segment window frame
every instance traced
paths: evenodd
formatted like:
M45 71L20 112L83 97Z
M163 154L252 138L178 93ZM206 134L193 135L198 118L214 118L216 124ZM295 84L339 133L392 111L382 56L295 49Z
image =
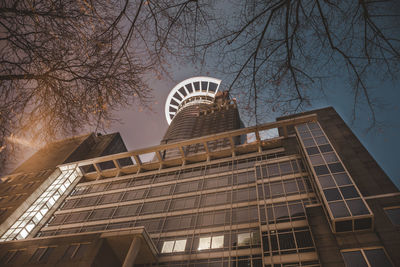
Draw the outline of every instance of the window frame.
M346 249L340 250L342 257L346 267L350 267L352 266L347 266L344 258L343 253L350 252L360 251L368 267L379 267L371 265L367 256L365 253L365 251L371 250L382 249L388 261L392 266L392 267L396 266L393 263L393 262L386 251L384 247L380 246L374 246L372 247L368 247L356 248Z

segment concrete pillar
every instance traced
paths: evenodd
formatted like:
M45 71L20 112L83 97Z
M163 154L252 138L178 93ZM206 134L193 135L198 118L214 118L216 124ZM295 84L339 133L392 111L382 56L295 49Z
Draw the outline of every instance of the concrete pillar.
M130 247L126 256L123 264L122 267L133 267L137 256L139 251L140 251L141 243L142 242L140 237L134 237L131 243Z

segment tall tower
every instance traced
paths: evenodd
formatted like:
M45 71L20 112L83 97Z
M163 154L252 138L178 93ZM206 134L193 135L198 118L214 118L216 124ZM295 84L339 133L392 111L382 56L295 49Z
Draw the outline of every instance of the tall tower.
M227 91L223 92L219 91L221 80L208 77L195 77L185 80L175 86L168 95L165 106L165 115L169 126L160 144L172 143L199 137L237 129L243 127L243 123L241 122L235 99L231 99ZM188 146L184 151L186 155L197 153L205 148L201 146ZM164 158L173 157L181 153L177 150L173 151L164 152ZM211 143L209 145L214 148L229 145L229 142ZM240 142L240 139L236 138L236 142Z
M1 207L13 206L0 225L0 266L7 266L180 266L222 266L279 267L288 266L400 266L400 193L332 107L279 118L274 122L243 128L234 100L219 90L220 80L204 77L197 77L183 81L171 91L166 103L166 118L170 125L160 145L125 152L120 142L86 142L76 145L67 140L62 141L56 148L40 151L9 176L3 177L0 185ZM40 179L40 184L26 192L26 197L17 202L7 202L8 196L24 191L23 186L37 179L27 172L43 168L51 171ZM273 130L279 132L278 137L267 134Z

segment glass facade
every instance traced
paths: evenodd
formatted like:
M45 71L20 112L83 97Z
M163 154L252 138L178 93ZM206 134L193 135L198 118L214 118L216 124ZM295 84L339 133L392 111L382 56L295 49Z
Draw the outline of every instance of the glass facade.
M341 232L370 229L373 227L373 215L350 175L341 161L318 122L311 122L306 124L296 125L295 128L311 170L314 175L319 192L330 218L332 228L334 232Z
M55 179L34 202L18 219L1 237L0 241L5 241L26 238L35 228L38 224L42 223L44 218L59 199L59 198L63 196L69 187L80 177L80 172L74 165L73 167L56 170L56 173L60 172Z
M244 256L243 262L249 262L255 266L261 266L263 257L270 257L282 254L316 252L306 220L305 205L316 200L301 158L296 155L286 155L282 152L271 153L267 151L261 154L252 154L202 163L161 171L123 176L91 182L85 182L78 184L38 235L48 236L144 226L160 251L160 257L179 255L196 255L200 259L204 253L215 253L212 259L217 262L238 263L239 259L224 256L226 252L237 251ZM185 264L198 264L196 258L187 260Z

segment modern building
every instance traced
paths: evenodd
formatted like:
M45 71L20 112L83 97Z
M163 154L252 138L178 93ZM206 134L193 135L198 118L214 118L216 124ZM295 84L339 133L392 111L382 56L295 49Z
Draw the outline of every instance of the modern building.
M349 266L400 266L400 192L332 107L279 118L274 122L245 128L241 121L235 100L219 90L220 80L206 77L196 77L184 81L173 88L168 97L165 110L169 127L160 145L127 152L119 134L100 136L89 135L61 141L42 149L12 173L3 178L0 187L0 266L151 266ZM17 194L24 195L15 200Z

